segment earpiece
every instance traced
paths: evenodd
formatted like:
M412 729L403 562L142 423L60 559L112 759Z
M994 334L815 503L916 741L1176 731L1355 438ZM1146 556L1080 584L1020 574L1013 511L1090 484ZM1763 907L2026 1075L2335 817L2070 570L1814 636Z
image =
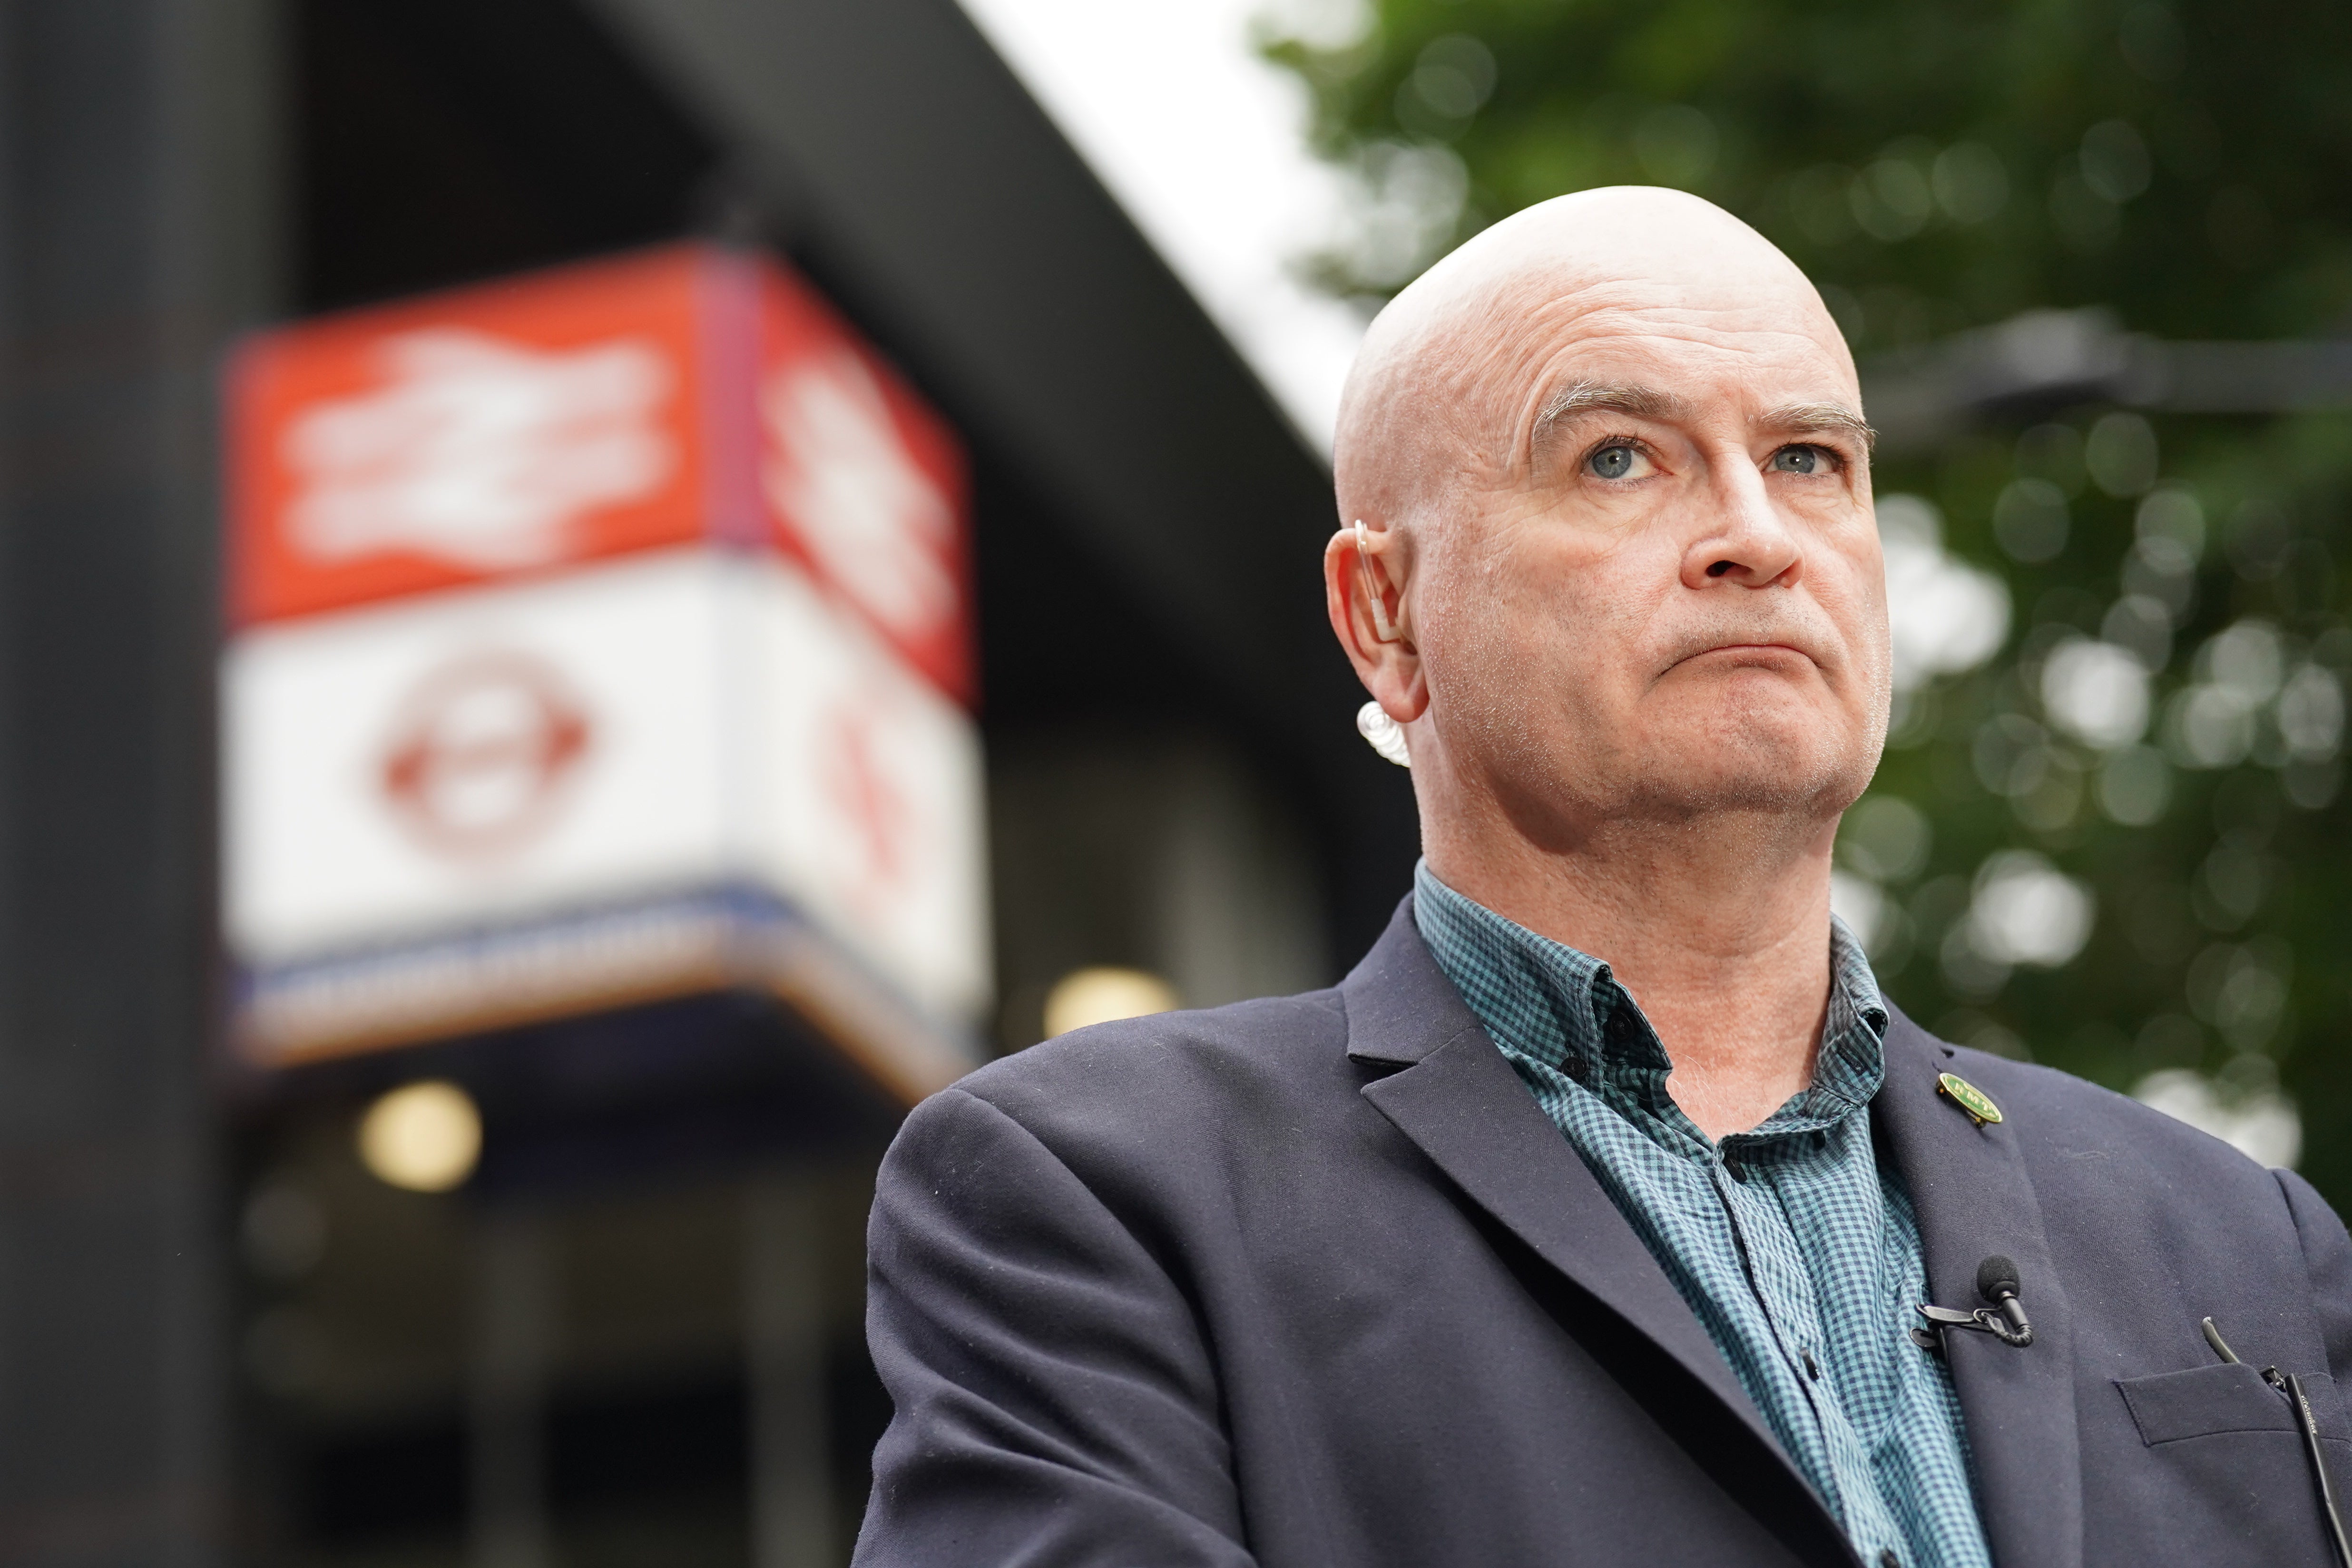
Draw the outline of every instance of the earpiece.
M1386 594L1373 565L1366 526L1360 519L1353 523L1359 556L1378 640L1385 643L1401 641L1401 634L1391 619L1386 603Z

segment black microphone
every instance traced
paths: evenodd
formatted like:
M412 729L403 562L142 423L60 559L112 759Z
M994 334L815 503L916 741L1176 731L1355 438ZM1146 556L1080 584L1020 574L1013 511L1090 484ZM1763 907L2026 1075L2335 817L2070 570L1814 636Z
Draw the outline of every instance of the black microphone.
M1981 1297L1998 1307L2012 1333L2001 1337L2021 1348L2032 1342L2032 1331L2020 1298L2020 1285L2017 1267L2011 1258L1998 1255L1985 1258L1977 1272L1977 1286Z

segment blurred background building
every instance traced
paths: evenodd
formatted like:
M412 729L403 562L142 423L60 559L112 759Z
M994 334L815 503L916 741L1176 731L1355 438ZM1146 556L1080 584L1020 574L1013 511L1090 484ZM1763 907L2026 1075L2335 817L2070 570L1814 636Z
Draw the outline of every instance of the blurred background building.
M1340 374L1369 311L1469 232L1550 195L1623 180L1694 189L1754 222L1813 275L1864 364L1896 642L1895 722L1885 766L1841 836L1837 897L1898 1003L1946 1036L2094 1076L2352 1196L2341 745L2352 642L2336 563L2352 482L2352 123L2340 110L2352 21L2304 7L2088 0L2019 14L1936 0L1748 5L1466 0L27 0L0 28L0 1557L26 1563L814 1564L845 1560L886 1407L860 1342L861 1221L876 1159L908 1103L975 1062L1087 1018L1320 984L1369 943L1406 884L1415 839L1407 783L1350 732L1359 692L1324 629L1316 558L1331 519L1323 455Z
M1319 984L1384 921L1412 853L1406 785L1352 734L1353 684L1322 627L1318 558L1329 514L1322 460L966 16L945 0L823 6L756 0L131 0L11 10L0 103L8 412L0 574L0 1032L6 1181L0 1250L0 1556L19 1563L827 1563L846 1559L885 1407L860 1339L863 1213L877 1153L912 1099L1070 1020Z

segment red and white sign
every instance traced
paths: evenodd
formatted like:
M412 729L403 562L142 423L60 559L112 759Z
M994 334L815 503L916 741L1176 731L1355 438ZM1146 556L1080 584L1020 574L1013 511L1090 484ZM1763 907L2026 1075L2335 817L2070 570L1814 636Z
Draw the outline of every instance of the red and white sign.
M246 625L565 566L699 539L772 543L800 559L920 671L961 702L974 699L967 479L959 444L944 424L818 294L775 262L716 247L689 246L569 268L308 322L255 338L236 359L231 376L231 618Z
M713 886L764 887L806 910L874 969L937 1016L968 1018L988 994L982 763L975 731L962 712L786 558L688 547L630 557L542 581L485 585L255 628L232 646L225 678L226 931L239 955L263 966L433 932Z
M824 300L781 265L714 246L680 246L299 323L250 341L229 372L231 641L223 695L227 936L252 973L282 976L362 953L720 890L749 889L802 914L932 1017L968 1021L985 1000L989 969L974 681L965 467L953 434Z
M805 286L772 268L761 278L761 352L758 391L761 496L782 542L854 605L917 668L961 701L973 696L969 551L962 518L966 481L960 450L944 427L869 354L861 351L835 314Z
M584 266L308 322L257 337L241 351L230 372L230 611L238 624L278 619L693 540L709 531L709 400L727 394L699 369L700 310L718 260L699 251L677 250Z
M528 843L551 816L589 751L594 727L562 673L541 658L512 650L473 650L425 673L402 705L376 779L384 802L422 847L458 859L494 857Z

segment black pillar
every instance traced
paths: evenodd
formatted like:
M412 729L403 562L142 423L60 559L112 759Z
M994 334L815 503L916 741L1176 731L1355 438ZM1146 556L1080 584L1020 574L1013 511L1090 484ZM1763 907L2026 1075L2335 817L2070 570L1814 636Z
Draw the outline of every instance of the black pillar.
M276 27L265 0L18 0L0 10L0 1559L14 1564L205 1563L217 1560L226 1523L222 1221L205 1071L213 965L211 695L215 634L213 376L221 342L274 297Z

